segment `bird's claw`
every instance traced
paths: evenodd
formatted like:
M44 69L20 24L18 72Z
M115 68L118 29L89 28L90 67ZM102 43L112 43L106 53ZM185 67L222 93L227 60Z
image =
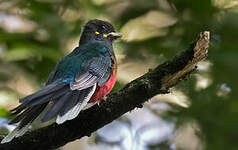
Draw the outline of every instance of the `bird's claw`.
M97 101L96 103L100 108L100 102L102 101L106 101L107 97L108 96L104 96L101 101Z
M100 108L100 101L97 101L96 103Z
M104 96L102 100L105 101L106 101L107 97L108 96Z

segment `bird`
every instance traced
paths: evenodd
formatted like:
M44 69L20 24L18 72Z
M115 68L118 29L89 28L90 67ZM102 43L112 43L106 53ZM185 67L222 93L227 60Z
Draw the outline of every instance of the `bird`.
M106 21L95 19L88 21L84 26L80 38L78 46L70 53L62 58L57 64L54 69L50 74L44 86L39 91L18 100L21 104L9 112L16 117L8 123L13 124L18 123L18 126L3 139L0 143L5 143L10 142L13 138L21 136L27 132L30 126L35 120L40 119L41 123L54 119L57 124L61 124L68 120L71 120L77 117L81 110L86 107L87 104L92 103L97 103L104 99L106 96L112 89L116 81L117 67L117 63L112 43L122 36L120 32L116 32L112 24Z

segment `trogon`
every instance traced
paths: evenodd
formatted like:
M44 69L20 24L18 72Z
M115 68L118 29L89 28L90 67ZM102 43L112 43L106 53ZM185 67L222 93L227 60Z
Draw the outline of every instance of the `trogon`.
M57 124L61 124L68 120L74 119L88 103L96 103L103 99L112 89L116 81L117 65L116 58L114 53L112 44L117 38L122 37L120 33L115 31L114 27L109 23L105 21L95 19L87 22L84 27L80 38L79 45L69 54L60 60L53 71L51 72L45 85L42 89L34 93L19 100L21 104L17 107L11 110L11 114L17 116L8 123L10 124L19 123L17 127L4 138L0 143L5 143L11 141L14 137L18 137L22 135L26 132L33 121L40 117L41 122L46 122L55 118Z

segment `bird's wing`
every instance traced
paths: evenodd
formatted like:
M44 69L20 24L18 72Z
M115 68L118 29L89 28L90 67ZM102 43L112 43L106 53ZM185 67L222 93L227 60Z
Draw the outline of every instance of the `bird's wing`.
M70 85L70 89L72 90L70 98L71 100L66 103L66 99L62 98L62 103L55 103L52 107L52 110L50 110L48 111L43 119L43 121L47 121L48 119L46 118L51 118L55 115L58 114L57 116L56 123L60 124L66 121L66 120L70 120L76 117L83 108L85 107L92 96L96 89L96 86L100 84L101 85L105 84L108 79L110 78L111 70L111 66L112 62L110 57L100 56L98 57L94 57L86 61L82 64L82 69L76 76L74 82ZM58 112L51 111L53 110L57 110ZM65 101L64 105L63 101ZM54 108L58 108L57 109L53 109Z
M71 89L73 90L77 89L80 90L85 89L91 87L96 83L100 86L105 84L108 80L110 77L112 70L112 62L110 57L100 56L102 57L94 57L91 59L82 64L82 71L77 74L75 78L75 80L73 84L71 84Z

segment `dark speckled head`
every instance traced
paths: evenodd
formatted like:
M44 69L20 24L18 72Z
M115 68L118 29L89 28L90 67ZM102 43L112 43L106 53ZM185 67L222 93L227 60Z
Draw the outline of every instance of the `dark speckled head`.
M121 35L120 33L115 31L114 27L108 22L96 19L88 21L84 27L83 32L80 39L80 43L78 44L84 44L92 40L98 40L107 42L111 43L116 39L120 37L121 37Z

